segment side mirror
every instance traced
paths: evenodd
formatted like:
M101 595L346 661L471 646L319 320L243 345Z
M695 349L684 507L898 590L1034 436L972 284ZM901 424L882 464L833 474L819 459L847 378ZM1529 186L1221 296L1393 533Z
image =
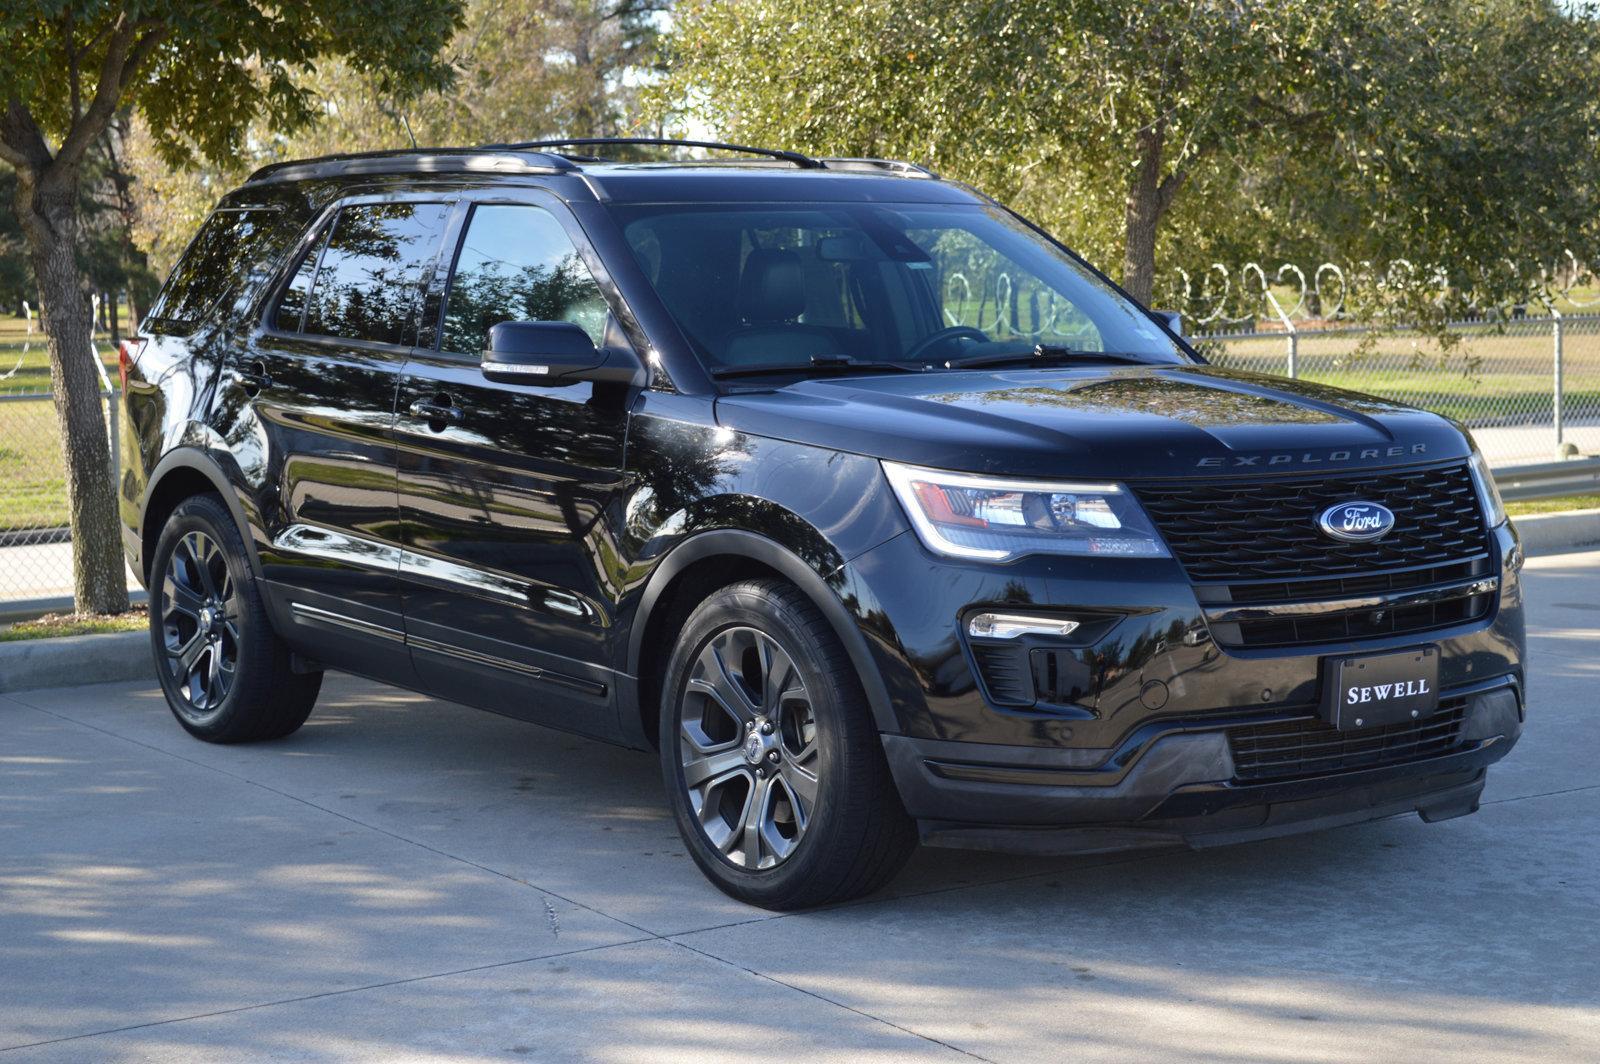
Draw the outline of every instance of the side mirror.
M1182 315L1181 311L1159 310L1151 310L1151 314L1158 319L1175 335L1183 337Z
M491 326L480 364L484 378L497 383L562 385L583 381L606 383L630 383L641 374L642 368L630 347L608 344L605 349L598 348L583 329L575 323L550 321L508 321Z

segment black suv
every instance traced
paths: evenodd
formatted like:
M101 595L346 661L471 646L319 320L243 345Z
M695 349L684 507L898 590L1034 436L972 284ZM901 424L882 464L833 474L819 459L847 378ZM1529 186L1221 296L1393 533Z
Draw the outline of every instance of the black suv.
M613 161L633 144L585 141L357 155L268 166L224 198L190 245L122 363L126 409L120 495L128 555L147 584L159 680L181 726L205 741L236 742L288 736L311 713L324 668L338 668L561 729L660 752L667 795L691 855L718 887L753 904L782 909L848 898L883 885L921 843L1055 853L1234 841L1416 812L1429 822L1474 811L1487 771L1519 738L1524 711L1521 549L1470 437L1446 419L1375 398L1209 366L1170 326L1037 228L977 192L904 163L732 148L714 161Z

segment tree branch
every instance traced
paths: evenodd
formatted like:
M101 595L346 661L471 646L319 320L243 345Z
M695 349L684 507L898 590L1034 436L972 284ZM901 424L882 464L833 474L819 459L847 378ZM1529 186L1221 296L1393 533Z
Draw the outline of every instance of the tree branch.
M91 145L105 130L137 72L166 33L154 20L138 23L130 22L124 14L111 35L93 98L80 120L75 121L56 154L54 162L66 168L75 165Z
M69 10L65 16L61 30L64 48L68 60L69 90L69 109L70 123L74 124L81 118L81 90L80 51L75 47L72 15Z
M16 96L7 99L4 113L0 115L0 158L19 170L27 169L37 176L51 161L49 148L33 116Z

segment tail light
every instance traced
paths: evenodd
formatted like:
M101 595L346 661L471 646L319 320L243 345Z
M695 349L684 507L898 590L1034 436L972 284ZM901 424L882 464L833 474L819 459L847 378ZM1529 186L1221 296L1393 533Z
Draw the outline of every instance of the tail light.
M121 341L118 350L118 365L121 390L126 392L129 372L136 363L147 341L143 338L131 338Z

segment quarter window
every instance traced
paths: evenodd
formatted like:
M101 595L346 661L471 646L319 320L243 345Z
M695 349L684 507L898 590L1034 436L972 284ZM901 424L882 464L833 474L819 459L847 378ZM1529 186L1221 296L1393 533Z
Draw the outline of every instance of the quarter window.
M388 344L413 344L421 285L434 260L447 219L448 205L440 203L384 203L351 205L340 211L318 263L315 247L310 251L283 296L276 325L281 328L292 327L292 314L308 272L315 267L315 275L305 296L304 333Z
M147 323L153 332L180 333L192 330L216 305L231 285L247 274L252 264L265 251L272 233L281 221L279 212L268 209L224 209L213 212L202 226L173 271Z
M608 308L600 289L561 225L549 212L537 207L517 205L478 205L472 213L453 273L445 309L441 346L444 351L477 356L484 348L490 326L506 321L563 321L577 323L597 344L601 342Z

